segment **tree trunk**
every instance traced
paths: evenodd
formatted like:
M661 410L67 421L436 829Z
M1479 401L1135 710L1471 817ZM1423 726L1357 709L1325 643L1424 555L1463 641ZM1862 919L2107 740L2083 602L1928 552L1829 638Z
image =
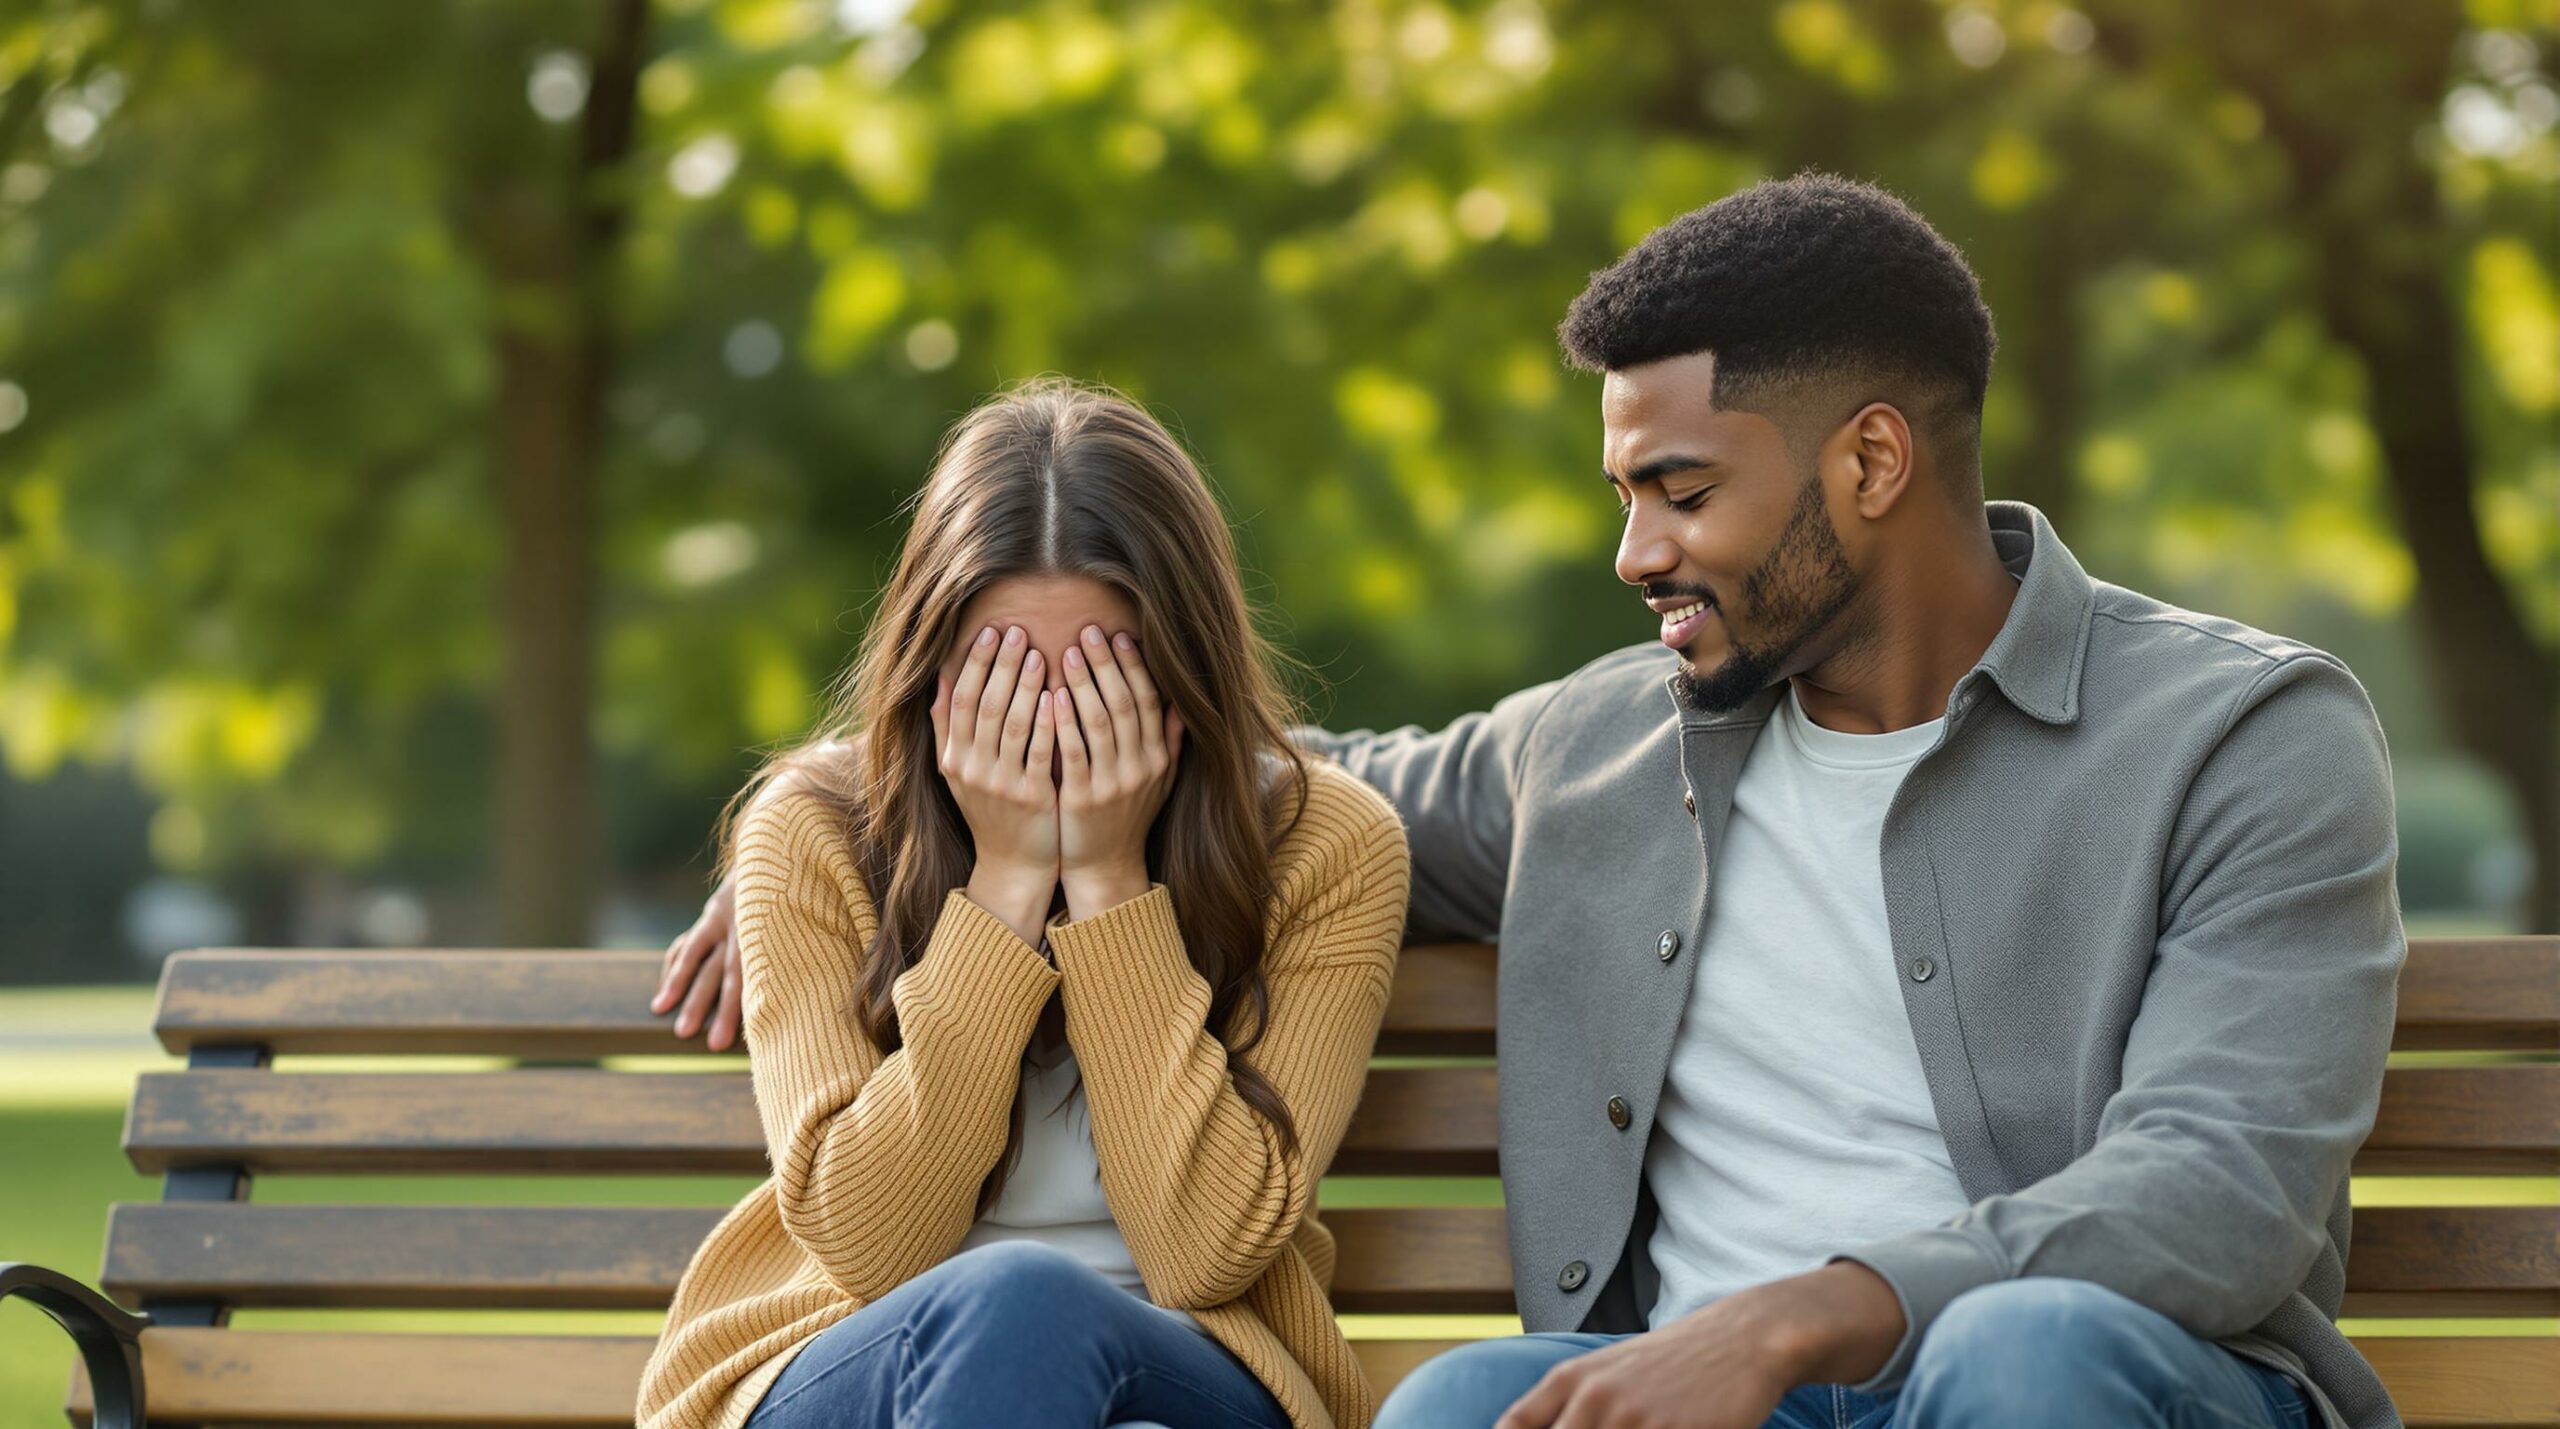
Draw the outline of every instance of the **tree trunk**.
M2007 323L2018 336L2006 367L2025 392L2031 415L2031 435L2019 467L1996 475L1985 469L1987 494L2024 500L2038 507L2059 530L2071 531L2078 504L2078 456L2086 422L2087 382L2078 299L2089 272L2081 260L2076 228L2065 205L2055 205L2039 218L2029 218L2024 269L2025 312L2010 315Z
M645 0L612 0L594 60L576 164L564 185L557 174L521 174L489 196L479 230L500 297L493 341L497 360L496 467L503 527L502 638L504 649L497 724L496 848L501 940L515 946L582 946L589 942L602 865L592 732L597 604L598 452L614 337L609 283L627 208L618 178L632 147Z
M2487 557L2472 496L2474 452L2461 403L2459 329L2441 263L2393 263L2387 255L2367 251L2372 238L2332 232L2321 287L2322 309L2333 329L2360 356L2367 373L2368 404L2384 457L2392 506L2416 562L2418 611L2436 696L2456 743L2495 772L2518 797L2534 871L2521 915L2527 931L2560 932L2560 663L2540 648ZM2422 171L2402 193L2403 202L2425 203L2433 193Z
M2239 10L2213 50L2217 66L2258 104L2294 175L2287 211L2318 272L2315 300L2330 333L2357 354L2365 370L2367 409L2382 450L2389 500L2415 563L2417 612L2433 694L2455 744L2498 776L2518 799L2534 871L2519 915L2527 931L2560 932L2560 654L2540 646L2491 563L2481 537L2473 475L2476 453L2465 411L2461 328L2447 275L2455 263L2435 178L2415 144L2447 90L2447 65L2464 22L2455 6L2342 4L2325 11L2321 23L2351 38L2358 63L2303 67L2295 61L2303 17ZM2127 60L2139 51L2128 25L2104 48Z

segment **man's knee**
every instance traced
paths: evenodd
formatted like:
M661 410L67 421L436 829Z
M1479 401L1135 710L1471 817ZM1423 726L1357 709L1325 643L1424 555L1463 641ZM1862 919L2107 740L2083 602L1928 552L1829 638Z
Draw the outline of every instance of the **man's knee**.
M1510 1405L1536 1384L1550 1368L1582 1351L1532 1335L1477 1341L1437 1355L1404 1376L1382 1406L1374 1429L1488 1429Z
M2160 1362L2158 1335L2175 1324L2117 1292L2090 1282L2056 1277L2029 1277L1977 1287L1952 1299L1923 1336L1900 1397L1904 1417L1916 1424L1991 1422L2062 1422L2047 1417L2122 1406L2149 1397L2147 1366Z
M2047 1353L2061 1347L2077 1351L2102 1351L2110 1344L2143 1340L2164 1318L2120 1293L2089 1281L2052 1277L2031 1277L1997 1282L1975 1288L1952 1299L1924 1337L1919 1354L1994 1351Z

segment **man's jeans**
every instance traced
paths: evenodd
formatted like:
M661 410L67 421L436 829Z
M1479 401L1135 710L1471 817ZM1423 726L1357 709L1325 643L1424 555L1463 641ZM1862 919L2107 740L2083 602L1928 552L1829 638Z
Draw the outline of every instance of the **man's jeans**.
M1289 1429L1288 1419L1266 1388L1220 1343L1131 1294L1059 1250L1029 1241L1001 1241L957 1254L849 1315L794 1356L746 1421L747 1429L860 1429L929 1424L937 1429L1014 1429L1025 1425L1150 1427L1155 1421L1188 1429Z
M2025 1278L1979 1287L1956 1298L1926 1333L1900 1390L1872 1397L1832 1384L1799 1385L1781 1400L1763 1429L1950 1429L1954 1426L2054 1426L2264 1429L2305 1429L2313 1415L2301 1392L2285 1375L2249 1362L2117 1293L2088 1282L2056 1278ZM1549 1333L1484 1341L1437 1356L1406 1377L1386 1401L1375 1429L1485 1429L1556 1364L1629 1337L1603 1334Z

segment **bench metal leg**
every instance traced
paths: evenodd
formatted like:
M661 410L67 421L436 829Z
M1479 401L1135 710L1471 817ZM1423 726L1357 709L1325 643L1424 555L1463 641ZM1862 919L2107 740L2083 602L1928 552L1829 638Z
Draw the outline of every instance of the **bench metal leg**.
M143 1429L146 1409L144 1378L138 1337L152 1322L146 1317L131 1314L77 1280L34 1264L0 1261L0 1299L14 1294L28 1299L62 1326L75 1341L92 1387L95 1429Z

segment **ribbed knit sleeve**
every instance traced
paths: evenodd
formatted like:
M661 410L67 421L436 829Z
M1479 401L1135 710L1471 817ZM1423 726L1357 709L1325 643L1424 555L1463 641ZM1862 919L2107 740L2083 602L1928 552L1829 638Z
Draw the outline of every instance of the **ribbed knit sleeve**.
M1391 985L1408 899L1409 861L1402 826L1383 798L1348 777L1319 779L1300 824L1274 853L1280 898L1270 922L1297 908L1267 950L1268 1030L1247 1057L1287 1105L1298 1135L1294 1150L1284 1150L1277 1129L1236 1092L1225 1042L1205 1028L1212 990L1189 961L1169 890L1162 885L1092 917L1049 925L1049 939L1060 969L1067 1035L1083 1073L1104 1193L1151 1298L1168 1307L1198 1309L1227 1303L1253 1285L1298 1229L1354 1110Z
M765 1131L782 1225L843 1291L867 1302L953 1254L973 1221L978 1190L1003 1149L1025 1044L1060 974L1005 924L955 888L948 897L922 956L892 986L904 1046L884 1057L850 1015L874 914L836 814L814 796L794 791L752 806L738 834L736 924L742 965L744 1023L755 1101Z

